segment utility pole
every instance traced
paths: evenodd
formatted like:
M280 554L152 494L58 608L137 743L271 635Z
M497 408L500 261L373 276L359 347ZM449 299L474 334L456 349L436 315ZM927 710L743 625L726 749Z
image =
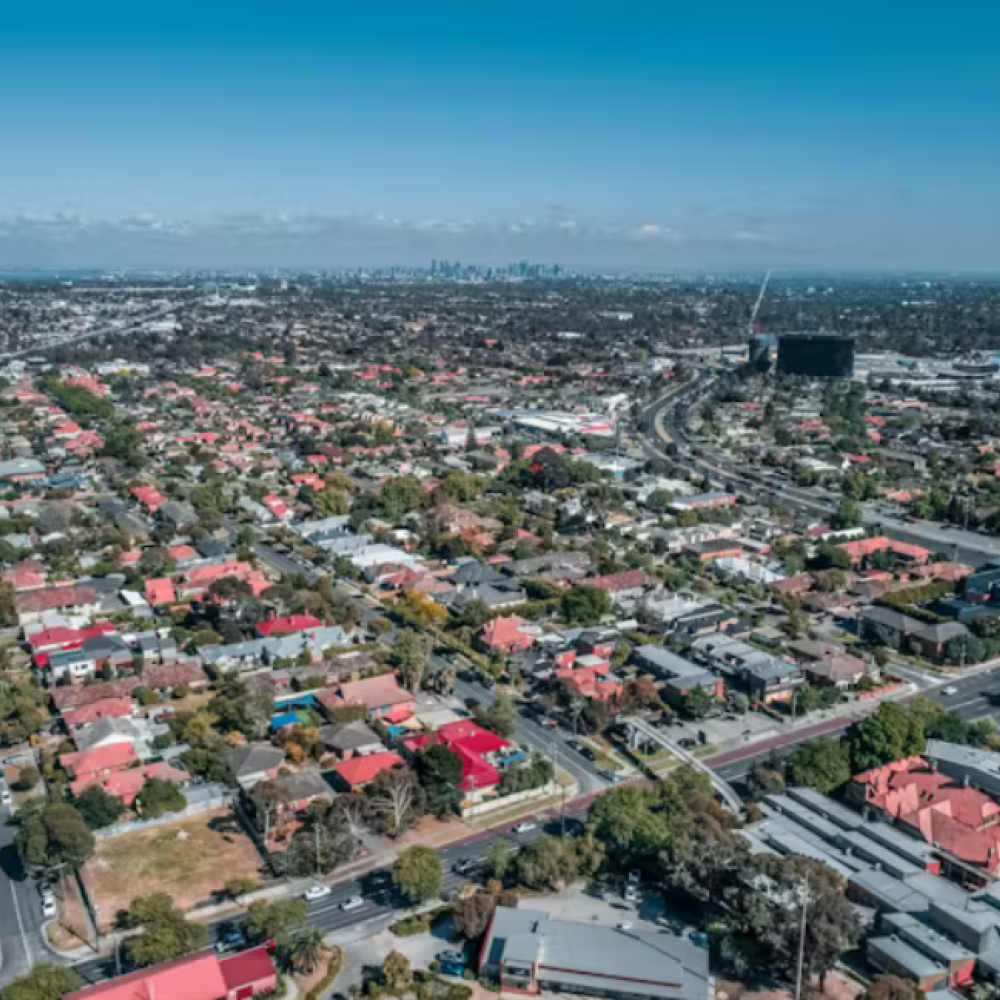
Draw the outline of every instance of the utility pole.
M808 900L808 883L804 882L801 888L801 897L802 903L800 923L800 937L798 951L796 979L795 1000L801 1000L801 995L803 972Z

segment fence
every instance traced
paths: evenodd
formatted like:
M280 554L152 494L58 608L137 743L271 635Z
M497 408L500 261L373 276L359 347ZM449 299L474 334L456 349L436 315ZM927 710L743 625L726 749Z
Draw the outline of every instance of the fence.
M558 782L552 781L540 787L523 791L500 797L488 799L462 808L461 813L463 818L482 815L494 811L499 811L529 800L548 798L558 795L563 795L564 789ZM578 787L566 786L565 793L567 801L573 798L579 791Z
M235 792L229 789L189 801L185 809L148 820L138 819L130 822L117 824L93 831L95 838L100 839L164 825L205 812L231 806L235 798Z

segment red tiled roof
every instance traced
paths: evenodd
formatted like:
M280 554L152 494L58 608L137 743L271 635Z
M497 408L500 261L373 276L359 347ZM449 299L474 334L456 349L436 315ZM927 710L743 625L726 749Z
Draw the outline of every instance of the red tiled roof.
M143 686L157 690L207 682L208 678L199 662L193 660L170 664L148 665L143 668L141 682Z
M275 618L257 623L257 631L261 636L266 637L276 632L296 632L323 626L323 622L315 617L303 614L297 614L288 616Z
M228 990L231 991L248 984L262 981L275 974L274 965L266 947L262 946L219 959L219 964Z
M146 599L154 605L173 603L176 599L173 581L168 577L147 579L144 587Z
M96 747L92 750L65 754L59 757L60 764L70 775L80 777L103 770L118 770L129 766L138 760L133 745L128 742L118 742Z
M94 702L93 704L65 710L62 714L63 721L69 727L76 727L87 725L105 717L129 717L132 712L133 704L130 699L107 698Z
M590 578L582 581L582 586L605 590L612 593L636 588L648 585L653 581L641 570L637 569L623 572Z
M125 678L92 684L52 688L51 695L57 708L61 710L89 705L107 698L123 698L130 697L132 691L140 685L135 678Z
M352 758L337 764L334 769L340 777L352 787L368 784L380 773L395 766L403 764L403 760L397 753L390 751Z

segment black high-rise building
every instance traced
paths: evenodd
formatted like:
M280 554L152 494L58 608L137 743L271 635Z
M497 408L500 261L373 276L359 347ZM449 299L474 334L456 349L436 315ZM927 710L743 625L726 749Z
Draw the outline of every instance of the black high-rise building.
M850 378L854 373L855 337L839 334L810 332L806 333L790 333L779 335L778 342L777 374L782 375L797 375L816 378Z

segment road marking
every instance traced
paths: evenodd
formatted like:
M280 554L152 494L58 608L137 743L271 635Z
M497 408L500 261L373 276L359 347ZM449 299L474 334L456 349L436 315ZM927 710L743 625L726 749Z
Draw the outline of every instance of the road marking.
M17 922L29 971L33 963L31 952L24 926L18 901L15 884L13 881L8 881Z

